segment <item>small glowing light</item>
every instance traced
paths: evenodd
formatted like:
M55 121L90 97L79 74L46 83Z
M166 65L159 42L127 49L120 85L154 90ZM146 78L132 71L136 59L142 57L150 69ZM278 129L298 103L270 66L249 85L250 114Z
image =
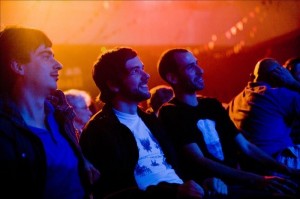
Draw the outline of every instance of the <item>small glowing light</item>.
M229 39L231 38L231 34L228 30L225 34L226 38Z
M242 22L238 22L236 25L237 29L241 31L243 30L243 23Z
M233 36L234 35L237 33L237 29L234 27L233 26L230 30Z
M255 36L254 32L251 31L249 34L251 38L254 38Z
M103 4L104 9L107 10L108 10L110 6L109 1L104 1Z
M213 43L212 41L208 43L208 47L211 51L214 47L214 41Z
M238 43L235 47L234 45L233 51L236 55L237 54L240 52L241 48L241 47Z
M252 12L250 12L249 15L252 19L253 18L255 17L255 14Z
M247 23L248 22L248 18L246 17L245 16L242 20L243 23Z
M257 13L260 13L260 7L258 5L255 9L256 14Z
M213 40L211 41L216 41L217 40L217 36L215 35L216 34L212 35L211 39Z

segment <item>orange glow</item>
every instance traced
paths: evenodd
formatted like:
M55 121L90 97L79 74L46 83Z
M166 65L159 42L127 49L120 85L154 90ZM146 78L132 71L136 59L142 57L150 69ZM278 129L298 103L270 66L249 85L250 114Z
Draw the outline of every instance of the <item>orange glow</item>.
M7 25L23 25L38 28L46 32L55 44L106 45L205 45L214 33L219 40L214 45L231 46L238 42L237 38L227 39L231 36L221 37L231 27L235 26L237 21L248 23L248 16L252 20L258 20L263 18L255 19L257 15L265 15L265 19L261 26L264 30L253 40L247 42L247 45L252 45L263 40L288 32L299 27L299 22L300 14L299 10L300 2L294 1L287 1L283 3L265 5L258 1L252 1L248 0L242 1L158 1L96 1L90 0L84 1L77 0L59 1L51 0L35 1L31 0L21 1L11 1L1 0L0 12L1 16L1 28ZM277 21L271 26L264 23L269 21ZM235 28L242 29L241 23ZM249 35L245 31L244 36ZM234 30L231 34L235 34Z

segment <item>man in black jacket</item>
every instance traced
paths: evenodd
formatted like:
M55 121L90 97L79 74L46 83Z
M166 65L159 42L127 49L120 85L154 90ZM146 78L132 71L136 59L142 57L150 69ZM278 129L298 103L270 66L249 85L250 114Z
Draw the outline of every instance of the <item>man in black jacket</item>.
M100 175L84 158L81 152L72 122L75 116L73 110L67 103L62 91L57 90L57 82L62 65L55 58L51 47L53 42L40 30L22 27L6 27L0 34L0 156L0 172L1 196L9 198L24 198L39 199L43 198L70 199L89 198L89 175Z

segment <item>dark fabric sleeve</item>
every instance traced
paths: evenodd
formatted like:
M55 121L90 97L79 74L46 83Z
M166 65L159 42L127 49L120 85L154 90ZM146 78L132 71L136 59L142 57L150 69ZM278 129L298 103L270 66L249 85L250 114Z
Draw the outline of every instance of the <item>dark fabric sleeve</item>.
M149 186L146 190L146 198L152 199L157 198L178 198L176 197L179 184L170 183L162 182L157 185L153 186Z
M124 127L114 123L109 122L104 119L102 120L96 120L89 122L81 135L79 143L86 158L100 171L101 175L100 180L95 184L94 191L96 198L130 187L137 186L134 177L134 170L138 155L135 151L136 144L133 145L134 139L130 133L124 132Z
M196 138L195 137L195 129L186 118L184 114L181 113L180 109L172 105L168 105L161 107L159 114L159 119L163 125L168 135L172 140L176 146L182 146L195 142Z

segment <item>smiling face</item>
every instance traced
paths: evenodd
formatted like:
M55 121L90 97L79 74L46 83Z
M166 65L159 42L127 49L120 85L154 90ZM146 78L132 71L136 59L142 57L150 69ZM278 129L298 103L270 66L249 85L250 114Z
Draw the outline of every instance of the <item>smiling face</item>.
M47 92L46 94L53 91L57 89L58 71L62 69L62 65L54 58L54 56L53 52L51 48L44 45L40 45L36 50L31 52L30 55L30 60L28 63L24 64L24 82L25 86L30 87L34 89L38 92L40 91L43 92Z
M174 54L178 67L177 73L176 75L178 79L177 83L177 87L180 87L182 91L183 90L187 92L194 92L200 90L202 90L204 87L203 73L204 73L203 69L198 65L197 60L194 55L190 52L182 52Z
M149 76L150 78L149 74L144 71L144 66L140 59L137 56L133 58L128 60L125 65L126 69L125 71L126 71L122 78L123 78L119 86L119 94L117 95L120 95L125 99L129 101L140 102L149 98L150 98L151 93L150 95L148 84Z

